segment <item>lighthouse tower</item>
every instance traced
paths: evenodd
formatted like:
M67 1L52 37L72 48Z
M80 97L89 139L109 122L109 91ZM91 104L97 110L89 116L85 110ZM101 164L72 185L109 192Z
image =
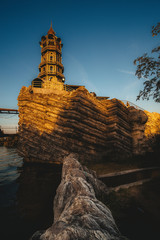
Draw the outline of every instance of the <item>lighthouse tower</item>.
M62 46L61 39L55 35L55 33L52 27L52 23L51 22L51 26L46 36L42 36L41 39L40 43L41 49L41 62L39 65L39 74L37 78L32 81L32 86L35 87L49 89L63 89L63 87L65 79L63 74L64 68L62 62Z

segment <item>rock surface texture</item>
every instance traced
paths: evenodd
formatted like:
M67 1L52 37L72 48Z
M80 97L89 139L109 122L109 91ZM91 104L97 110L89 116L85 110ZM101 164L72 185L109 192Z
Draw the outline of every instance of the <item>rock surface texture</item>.
M71 154L64 159L62 173L62 179L57 191L54 201L54 222L52 226L45 231L38 231L32 236L31 240L98 240L113 240L126 239L122 237L117 227L110 211L104 204L97 199L100 195L106 194L107 190L106 186L100 181L96 178L93 172L92 173L86 168L81 165L77 160L75 154Z
M80 162L87 161L102 160L107 158L119 159L119 157L129 156L133 153L141 153L141 149L138 146L143 142L145 123L147 120L146 114L142 111L132 107L128 108L119 100L115 99L108 100L104 99L101 100L92 94L90 94L83 86L72 92L62 91L57 91L47 94L35 92L29 87L23 87L20 92L18 99L19 111L19 142L18 147L20 155L24 157L25 161L54 162L62 162L65 156L72 152L78 153Z
M148 138L157 134L160 134L160 114L155 112L149 113L151 112L145 111L146 115L148 116L148 120L146 124L145 131L145 136Z
M131 130L132 142L132 150L134 154L139 154L145 151L146 143L145 145L146 139L146 137L144 133L145 129L146 121L147 123L148 118L144 111L140 110L137 109L132 106L130 107L128 107L129 114L128 116L131 124L132 132Z

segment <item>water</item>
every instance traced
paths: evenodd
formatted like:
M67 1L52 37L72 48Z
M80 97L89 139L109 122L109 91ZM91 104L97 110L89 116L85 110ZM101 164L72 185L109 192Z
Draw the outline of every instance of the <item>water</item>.
M46 164L40 164L36 163L24 164L22 158L18 156L16 149L11 149L3 147L0 147L0 219L1 223L0 228L0 239L5 240L9 240L13 239L20 240L28 240L35 231L46 229L53 223L53 201L58 184L59 185L61 177L61 166ZM158 239L159 234L159 221L154 218L150 213L139 210L135 204L132 205L125 212L124 209L118 211L118 226L121 232L132 240L141 240ZM156 199L154 195L153 202L153 206ZM151 206L146 208L151 209Z
M1 228L0 233L1 239L6 240L12 239L23 240L27 240L36 230L45 229L51 225L53 221L53 201L56 191L58 185L59 185L61 177L61 166L53 165L49 164L40 164L36 163L24 164L22 158L17 155L16 149L11 149L3 147L0 147L0 214Z
M18 156L15 149L9 149L5 147L0 147L0 186L10 183L16 180L20 175L20 170L18 173L17 168L23 167L22 166L23 162L22 158Z

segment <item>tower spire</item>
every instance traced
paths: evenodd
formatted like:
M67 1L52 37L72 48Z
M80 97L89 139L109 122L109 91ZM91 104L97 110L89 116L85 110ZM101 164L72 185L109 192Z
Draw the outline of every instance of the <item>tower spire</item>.
M51 34L55 34L55 33L52 27L52 22L51 20L51 25L49 31L48 30L48 35Z

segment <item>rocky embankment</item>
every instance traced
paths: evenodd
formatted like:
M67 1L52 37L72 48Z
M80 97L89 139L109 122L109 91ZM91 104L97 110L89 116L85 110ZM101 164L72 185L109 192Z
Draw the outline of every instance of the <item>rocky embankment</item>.
M19 154L24 157L24 161L53 162L62 162L64 157L71 153L71 152L78 153L80 161L98 161L106 159L106 158L117 159L130 156L134 153L142 153L144 137L144 127L147 117L145 113L132 107L127 108L121 101L116 99L106 100L100 100L91 94L83 87L71 92L54 90L56 91L49 94L34 92L34 89L23 87L20 92L18 99L19 111L19 142L18 146Z
M32 236L30 240L72 240L79 239L86 240L111 240L115 240L126 239L122 237L116 225L112 215L110 211L102 202L97 199L101 196L107 193L107 187L100 181L96 177L94 172L92 172L78 162L75 154L71 154L64 159L62 173L62 179L60 184L57 190L56 195L54 201L54 222L52 226L45 231L38 231Z

